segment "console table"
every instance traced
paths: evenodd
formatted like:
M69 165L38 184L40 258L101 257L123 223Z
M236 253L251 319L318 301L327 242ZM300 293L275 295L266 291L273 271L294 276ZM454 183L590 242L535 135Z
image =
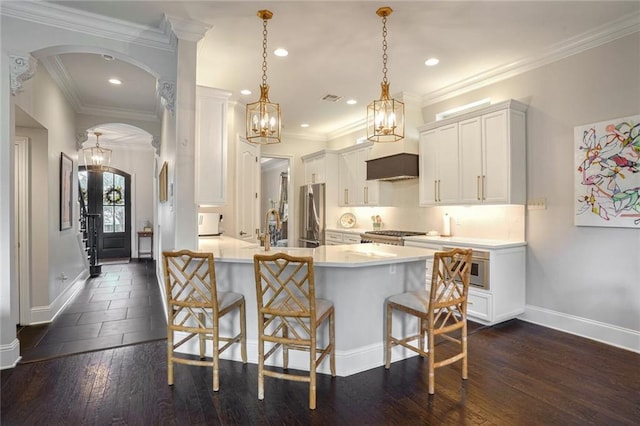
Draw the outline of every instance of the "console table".
M144 257L148 258L153 259L153 231L138 231L138 258L142 258ZM145 238L149 238L150 243L148 251L141 251L141 240Z

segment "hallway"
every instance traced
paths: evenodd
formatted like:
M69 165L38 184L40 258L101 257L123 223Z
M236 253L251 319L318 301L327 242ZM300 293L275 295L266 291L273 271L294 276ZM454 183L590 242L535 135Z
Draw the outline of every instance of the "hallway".
M84 286L56 319L50 324L18 328L17 336L20 341L21 357L20 363L28 363L72 354L106 349L144 342L167 339L166 320L161 294L155 275L155 261L133 260L129 263L103 265L101 276L87 279Z

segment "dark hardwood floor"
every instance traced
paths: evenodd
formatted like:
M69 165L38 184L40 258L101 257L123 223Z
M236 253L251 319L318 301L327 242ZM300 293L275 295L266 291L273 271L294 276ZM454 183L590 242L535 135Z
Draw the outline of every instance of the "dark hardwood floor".
M21 364L81 352L97 350L167 338L166 320L160 291L155 274L155 262L151 260L133 260L129 263L106 264L102 266L101 276L87 279L83 287L57 318L51 324L22 327L18 329L17 336L20 341Z
M220 391L213 393L211 368L176 365L174 386L167 387L166 342L160 341L86 353L26 364L1 372L1 425L72 424L186 425L191 424L273 424L404 425L408 424L553 425L637 425L640 418L640 354L516 320L498 326L478 328L469 337L469 380L461 381L459 363L436 370L436 394L430 398L427 393L427 361L418 357L394 363L388 371L381 367L348 377L319 376L317 386L317 410L308 410L307 384L266 378L264 402L257 399L257 366L221 360Z

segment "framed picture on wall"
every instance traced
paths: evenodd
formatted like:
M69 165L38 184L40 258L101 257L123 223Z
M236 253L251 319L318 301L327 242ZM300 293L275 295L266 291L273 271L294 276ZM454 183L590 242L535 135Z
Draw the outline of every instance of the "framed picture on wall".
M60 170L60 230L65 230L72 227L73 211L72 197L73 167L73 161L70 157L63 153L61 153Z
M574 127L575 151L574 174L575 199L574 197L575 226L620 227L640 229L640 163L638 157L640 150L640 115L635 115Z
M159 202L166 202L168 199L168 167L167 162L164 162L160 171L159 176Z

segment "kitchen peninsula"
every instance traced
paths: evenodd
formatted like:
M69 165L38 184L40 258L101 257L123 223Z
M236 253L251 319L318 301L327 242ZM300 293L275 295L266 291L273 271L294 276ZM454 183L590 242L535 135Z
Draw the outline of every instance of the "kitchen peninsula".
M434 251L422 248L369 244L345 244L333 246L322 246L315 248L273 247L268 253L282 252L296 256L311 256L314 260L316 296L333 302L336 314L336 368L338 376L346 376L384 365L384 301L390 295L425 287L425 261L433 256ZM228 237L200 238L198 250L214 253L217 283L219 291L233 291L243 294L246 300L248 361L257 363L257 308L253 262L254 253L265 253L264 247ZM290 355L290 368L308 370L308 354L294 350ZM221 333L230 333L229 326L237 330L239 320L236 316L232 325L226 321L221 323ZM228 359L240 360L238 348L233 347L224 353ZM394 361L414 355L398 348L393 354ZM318 338L321 345L326 343L326 329L321 329ZM329 374L328 363L323 363L318 371ZM415 323L406 323L407 331L414 329ZM188 350L196 355L198 350L195 344ZM404 324L398 318L393 324Z

